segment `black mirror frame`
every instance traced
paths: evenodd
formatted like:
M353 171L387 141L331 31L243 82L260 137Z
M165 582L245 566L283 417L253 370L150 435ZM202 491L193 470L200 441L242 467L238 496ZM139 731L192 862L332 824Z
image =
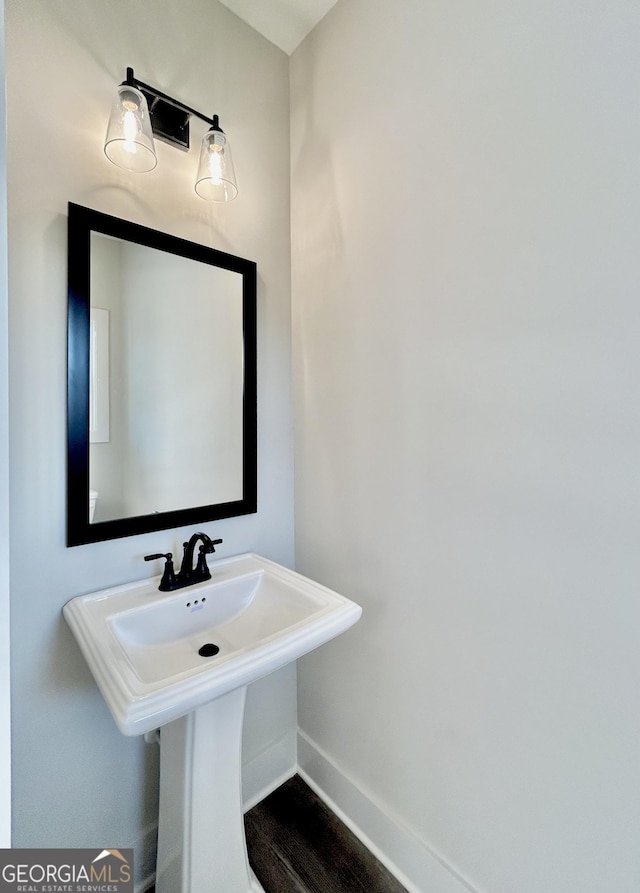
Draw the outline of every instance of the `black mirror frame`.
M73 546L254 513L257 509L257 391L256 318L257 270L254 262L176 237L69 202L68 209L68 333L67 358L67 546ZM91 235L93 231L240 273L242 277L244 360L243 433L243 495L238 501L191 507L167 512L89 523L89 348Z

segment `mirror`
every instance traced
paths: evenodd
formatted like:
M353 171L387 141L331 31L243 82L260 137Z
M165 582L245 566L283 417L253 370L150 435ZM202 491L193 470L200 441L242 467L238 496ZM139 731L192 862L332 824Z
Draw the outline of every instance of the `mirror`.
M67 541L70 546L256 512L257 497L256 448L256 266L253 262L70 203L68 223L68 452Z

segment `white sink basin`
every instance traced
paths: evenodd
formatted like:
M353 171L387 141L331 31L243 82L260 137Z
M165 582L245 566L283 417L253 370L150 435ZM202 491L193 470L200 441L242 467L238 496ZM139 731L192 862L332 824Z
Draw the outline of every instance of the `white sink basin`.
M251 553L209 563L213 579L170 593L158 592L159 577L74 598L64 606L64 614L120 730L126 735L139 735L164 725L221 696L271 672L337 636L357 621L362 609L352 601L280 565Z

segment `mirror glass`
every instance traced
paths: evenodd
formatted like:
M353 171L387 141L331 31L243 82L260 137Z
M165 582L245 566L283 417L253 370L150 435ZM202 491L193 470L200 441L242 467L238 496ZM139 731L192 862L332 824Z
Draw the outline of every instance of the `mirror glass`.
M74 205L69 205L69 395L68 544L73 545L256 511L255 398L255 263Z

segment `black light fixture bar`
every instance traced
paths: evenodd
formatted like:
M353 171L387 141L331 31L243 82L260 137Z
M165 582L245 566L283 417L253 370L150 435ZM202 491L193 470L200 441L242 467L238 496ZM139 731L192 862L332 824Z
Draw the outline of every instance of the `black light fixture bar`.
M141 91L147 101L152 129L156 137L187 152L190 144L189 135L189 116L194 115L208 124L214 130L220 130L217 114L210 118L156 88L145 83L136 78L132 67L127 67L127 76L124 84L135 87Z

